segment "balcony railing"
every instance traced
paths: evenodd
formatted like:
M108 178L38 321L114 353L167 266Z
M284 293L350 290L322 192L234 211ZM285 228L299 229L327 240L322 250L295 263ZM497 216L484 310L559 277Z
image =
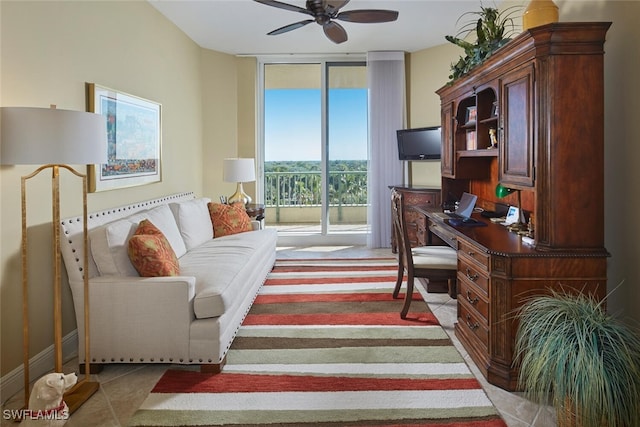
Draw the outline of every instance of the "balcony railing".
M281 208L317 208L321 206L322 196L321 171L310 171L306 172L265 172L265 206L271 211L275 210L275 217L267 218L268 222L281 223ZM351 215L346 215L350 222L366 222L367 190L367 171L332 171L328 173L329 184L328 200L330 209L338 210L336 220L343 221L345 217L344 210L348 209L363 212L356 215L356 219ZM302 215L300 215L299 222L305 222ZM285 222L291 222L290 218Z

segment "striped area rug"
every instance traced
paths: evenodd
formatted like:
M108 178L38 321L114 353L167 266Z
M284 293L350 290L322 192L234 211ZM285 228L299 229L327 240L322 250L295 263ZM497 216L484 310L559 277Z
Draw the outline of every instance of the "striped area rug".
M395 426L502 427L506 426L438 322L417 292L407 321L399 318L402 301L391 298L397 267L395 259L328 259L298 260L278 260L245 320L227 356L227 363L221 374L212 376L188 369L170 369L165 373L130 421L130 426L212 426L222 425L245 426L267 425L288 426Z

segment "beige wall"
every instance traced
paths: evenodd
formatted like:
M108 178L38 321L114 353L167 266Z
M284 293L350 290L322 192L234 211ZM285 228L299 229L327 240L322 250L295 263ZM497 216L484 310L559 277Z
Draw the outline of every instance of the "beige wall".
M256 58L244 57L246 58L237 58L237 66L238 100L237 104L238 124L238 151L237 155L240 157L257 157L257 149L256 145L257 137L256 133L257 107L257 62ZM255 183L245 183L244 189L255 201L257 196ZM225 194L228 195L232 194L232 191ZM257 172L256 176L261 176Z
M442 45L410 54L407 61L407 82L408 128L415 128L440 125L440 101L438 96L435 92L449 80L450 65L460 54L460 49L450 43ZM441 185L439 161L415 161L409 163L409 175L411 184L437 187Z
M187 190L203 195L203 188L213 193L219 192L221 178L216 174L203 186L203 163L209 172L212 166L218 168L217 153L226 149L215 149L215 144L225 144L235 138L235 86L225 87L235 75L235 60L233 56L212 53L208 55L183 33L146 2L101 1L97 2L23 2L1 1L0 5L1 19L1 105L47 107L54 103L61 109L85 110L85 82L91 82L162 103L163 181L156 184L89 194L88 204L91 211ZM34 171L34 166L2 166L0 170L1 198L0 272L1 288L1 374L4 375L22 364L22 337L20 275L20 177ZM35 355L53 343L50 244L50 174L32 179L29 185L29 232L31 240L30 296L31 354ZM62 177L62 216L81 214L80 184L68 174ZM76 329L69 287L63 286L64 335ZM215 129L203 139L203 124L215 123ZM230 103L234 114L224 116ZM211 116L211 121L202 119L204 111ZM226 154L235 155L234 144Z
M224 158L241 157L256 158L256 120L257 60L252 57L236 57L208 50L202 50L203 88L203 150L204 159L203 182L203 195L217 201L221 195L229 196L235 192L236 184L222 182L222 166ZM256 196L255 183L244 183L244 190L255 200Z
M235 184L222 182L222 167L224 158L237 157L237 99L237 81L236 60L233 56L208 50L202 50L202 77L203 108L202 115L203 137L203 153L204 167L202 176L204 196L217 200L222 195L232 195L235 189Z

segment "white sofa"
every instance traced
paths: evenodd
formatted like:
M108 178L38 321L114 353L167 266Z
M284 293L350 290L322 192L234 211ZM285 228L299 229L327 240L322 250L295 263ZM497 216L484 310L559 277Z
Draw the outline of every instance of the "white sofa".
M91 366L112 363L155 363L200 364L203 371L219 372L238 329L275 261L277 235L274 229L262 229L214 238L206 204L210 199L196 199L193 193L187 192L88 214L89 256L90 360ZM127 240L143 218L147 218L163 232L179 259L180 276L162 277L140 277L126 255ZM84 330L83 233L82 217L61 220L61 237L62 253L72 293L78 328L79 362L84 363Z

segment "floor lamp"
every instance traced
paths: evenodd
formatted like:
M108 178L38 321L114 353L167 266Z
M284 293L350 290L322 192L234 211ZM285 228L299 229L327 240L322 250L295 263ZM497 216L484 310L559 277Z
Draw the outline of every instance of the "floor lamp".
M252 201L251 197L243 191L243 183L255 181L256 177L255 172L255 164L253 158L230 158L224 159L223 168L223 180L226 182L236 182L237 184L236 192L226 200L230 204L240 202L246 205Z
M65 169L83 180L84 261L84 291L85 377L65 394L65 400L71 413L85 402L99 387L99 383L90 381L89 374L89 305L88 282L87 225L87 177L68 165L80 165L106 163L106 124L104 118L98 114L57 109L53 108L1 107L0 124L0 162L4 165L42 165L32 173L21 178L22 242L21 246L23 307L23 339L25 406L29 403L29 339L28 294L27 221L26 182L45 170L51 169L53 249L53 280L55 372L62 372L62 326L60 224L60 201L59 178L60 171Z

